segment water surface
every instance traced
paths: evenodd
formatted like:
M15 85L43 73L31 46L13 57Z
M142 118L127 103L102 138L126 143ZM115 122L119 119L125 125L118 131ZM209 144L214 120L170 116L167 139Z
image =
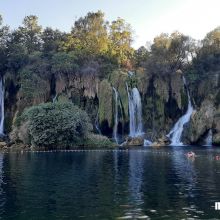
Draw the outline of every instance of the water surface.
M0 219L31 220L58 220L71 219L76 220L80 219L90 220L131 219L220 219L220 211L214 211L214 202L220 202L220 160L216 160L215 156L220 154L220 149L216 148L194 147L167 147L159 150L150 148L123 150L87 150L68 152L38 152L10 153L0 153ZM192 149L197 155L194 161L186 158L185 153Z

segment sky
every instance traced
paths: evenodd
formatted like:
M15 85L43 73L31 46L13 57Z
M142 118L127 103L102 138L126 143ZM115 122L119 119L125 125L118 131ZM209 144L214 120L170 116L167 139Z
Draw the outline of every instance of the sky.
M20 26L24 17L31 14L39 16L39 23L44 27L48 26L59 29L63 31L70 31L76 19L87 14L87 12L100 10L104 12L107 20L111 21L120 17L126 20L126 22L130 23L134 32L134 41L133 46L136 48L146 44L146 42L152 42L155 36L157 36L161 33L171 33L177 30L198 40L204 38L207 33L220 25L220 0L107 0L26 0L0 0L0 13L3 17L4 23L9 25L13 29Z

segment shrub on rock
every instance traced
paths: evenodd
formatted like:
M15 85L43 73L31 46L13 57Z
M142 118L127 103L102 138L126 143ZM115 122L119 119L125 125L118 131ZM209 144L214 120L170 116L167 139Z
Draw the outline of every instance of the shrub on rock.
M21 116L17 119L16 126L18 131L20 127L23 131L18 133L17 139L21 141L25 144L30 144L33 146L49 148L64 148L78 145L83 143L83 141L87 139L88 135L92 128L89 118L86 112L80 109L72 103L56 103L47 103L41 104L37 106L33 106L25 110ZM25 124L27 126L22 126Z

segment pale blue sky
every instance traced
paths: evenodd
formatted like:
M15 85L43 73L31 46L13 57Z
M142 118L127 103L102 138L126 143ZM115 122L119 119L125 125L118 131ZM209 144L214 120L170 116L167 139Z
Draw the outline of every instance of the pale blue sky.
M207 32L220 25L220 15L219 11L220 5L220 0L107 0L27 0L0 0L0 12L3 16L4 22L14 28L20 25L24 17L27 15L33 14L38 16L40 24L44 27L49 26L65 31L69 31L75 20L81 16L85 16L87 12L101 10L105 13L107 20L111 21L119 17L123 18L132 25L132 27L135 32L134 47L145 45L146 41L152 41L154 37L162 32L166 32L170 33L173 31L178 30L195 38L200 39L204 37Z

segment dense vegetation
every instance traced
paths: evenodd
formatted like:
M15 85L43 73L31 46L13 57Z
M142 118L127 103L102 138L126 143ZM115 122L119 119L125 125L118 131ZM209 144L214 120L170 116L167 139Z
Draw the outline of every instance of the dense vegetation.
M17 118L16 125L17 129L14 135L16 135L18 140L22 140L24 144L40 147L44 147L48 149L65 148L76 146L92 146L97 145L101 146L103 145L108 146L112 143L107 139L100 136L91 134L92 126L89 118L86 112L80 109L76 106L69 102L65 103L59 102L61 103L47 103L41 104L37 106L33 106L25 110L21 116Z
M70 33L66 33L48 27L44 29L38 24L38 17L31 15L24 18L22 25L15 30L10 30L9 26L4 26L0 16L0 59L1 57L0 72L2 75L8 72L22 76L26 74L36 74L38 78L44 77L50 78L60 72L84 74L93 73L97 74L101 77L107 77L109 72L117 68L134 69L140 67L146 68L148 72L157 74L173 72L178 69L189 68L190 64L190 72L193 76L203 74L208 71L213 69L217 69L219 64L220 36L220 27L208 33L203 41L199 42L181 33L175 32L170 35L164 33L156 37L150 48L141 47L135 51L132 47L133 35L131 27L123 19L119 18L111 22L106 21L102 12L100 11L94 13L90 12L84 17L79 18L74 24Z

